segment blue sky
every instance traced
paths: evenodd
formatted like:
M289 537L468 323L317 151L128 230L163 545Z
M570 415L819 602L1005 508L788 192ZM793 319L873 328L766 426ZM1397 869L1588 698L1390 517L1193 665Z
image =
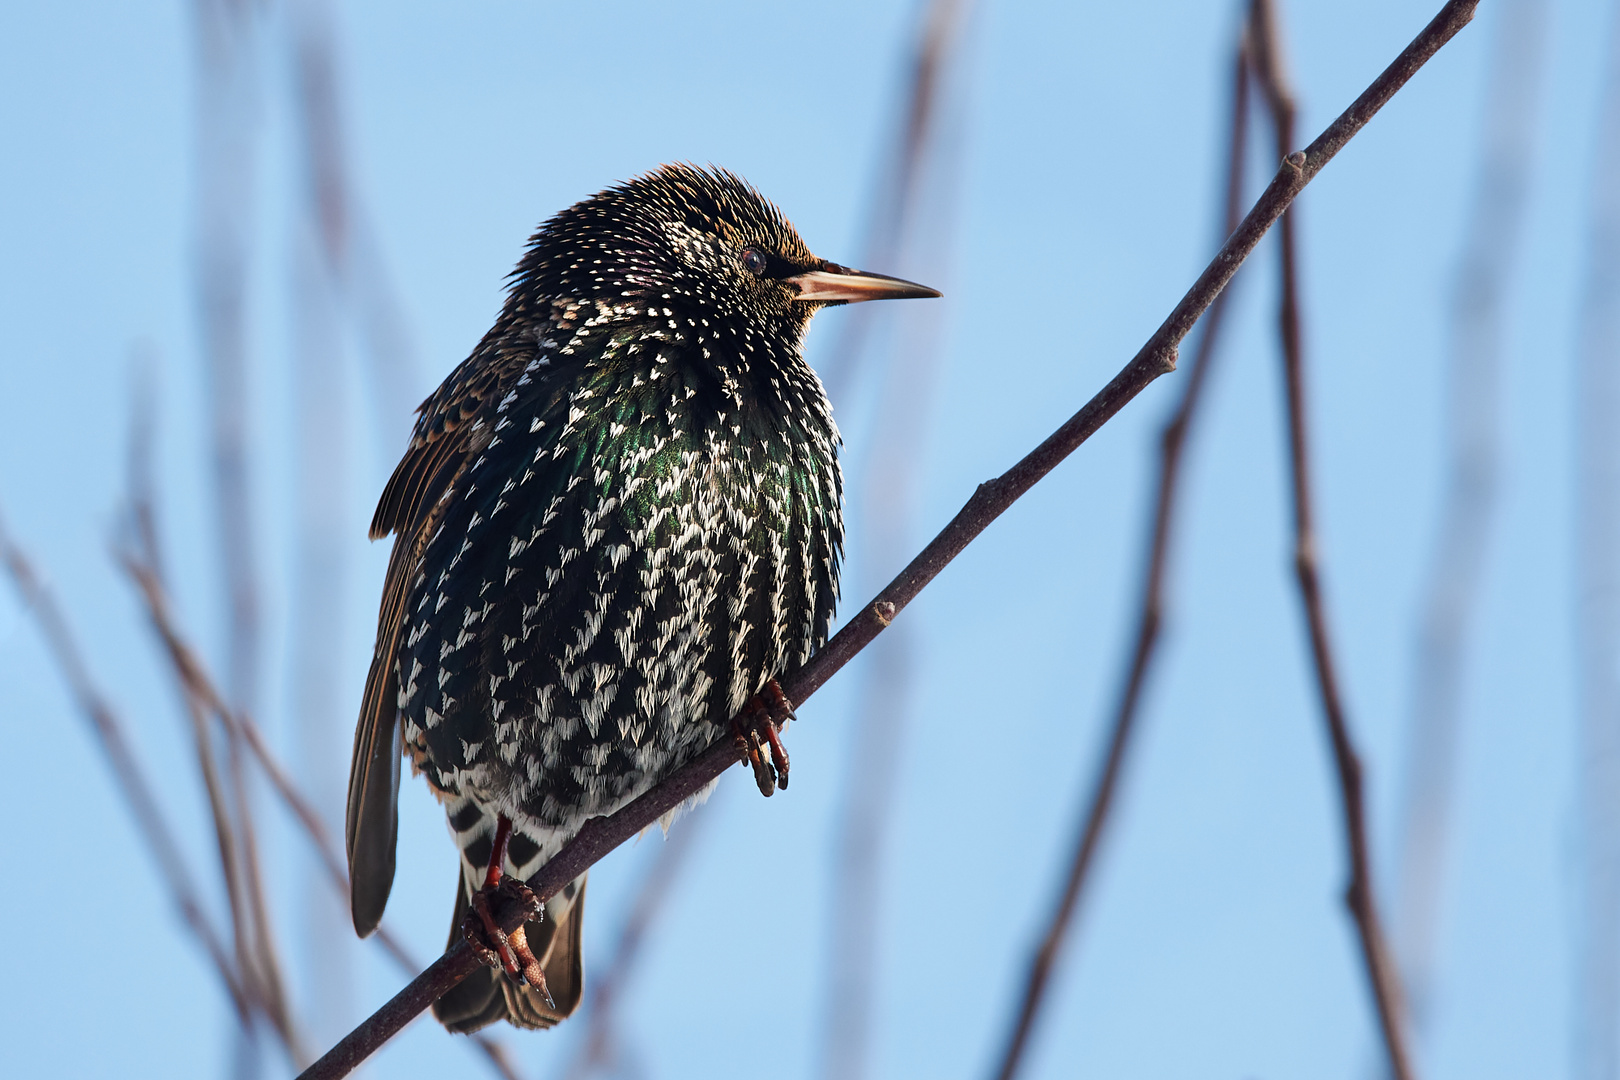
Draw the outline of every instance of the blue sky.
M1267 246L1238 280L1225 349L1194 441L1165 648L1109 841L1030 1062L1030 1076L1363 1077L1377 1061L1374 1028L1348 918L1336 796L1291 589L1279 369L1271 329L1275 264ZM851 262L900 81L913 3L339 4L337 12L353 179L398 292L425 391L469 351L499 308L503 280L536 222L588 193L669 159L725 164L775 199L819 254ZM188 5L56 3L0 11L0 398L0 503L9 526L47 572L203 869L208 833L177 705L132 595L106 554L123 475L131 350L144 342L162 372L160 482L180 616L218 664L221 626L191 268L192 55ZM913 532L918 546L967 499L1082 404L1150 335L1210 254L1234 3L1006 4L985 0L968 39L959 224L942 311L945 344ZM995 525L906 612L922 654L885 887L874 1076L978 1077L988 1068L1069 837L1116 685L1139 574L1154 432L1177 392L1164 378ZM1595 115L1611 13L1593 1L1553 2L1526 238L1509 297L1502 399L1503 485L1472 644L1435 1013L1418 1058L1430 1077L1558 1075L1570 1072L1577 864L1571 564L1574 339ZM1324 574L1352 723L1368 764L1374 834L1387 885L1420 589L1441 490L1445 306L1475 166L1495 3L1483 11L1310 187L1298 205ZM0 722L12 764L0 851L0 924L12 927L0 982L0 1059L9 1075L116 1075L204 1075L227 1069L229 1015L210 973L178 923L26 613L0 588ZM765 803L739 773L728 774L628 1001L623 1023L650 1076L813 1075L820 1035L827 873L859 675L847 672L806 706L792 732L793 790ZM286 22L267 17L250 325L254 465L271 643L263 721L286 758L296 760L286 670L294 488L288 270L297 202ZM1355 5L1283 4L1304 139L1337 115L1433 14L1430 3L1375 0ZM364 540L371 508L400 448L362 403L367 383L351 362L350 566L341 636L345 701L358 703L387 546ZM423 956L442 947L454 862L439 810L419 782L406 784L392 922ZM602 957L657 839L647 838L593 870L586 958ZM481 1069L464 1047L424 1020L379 1054L373 1075L435 1076ZM276 901L301 994L299 843L267 806ZM398 987L396 972L360 944L354 1020ZM555 1070L577 1030L507 1038L530 1074ZM852 482L870 442L870 409L843 418ZM330 718L344 762L354 708ZM810 351L832 339L837 311L819 317ZM853 564L848 582L879 580L893 568Z

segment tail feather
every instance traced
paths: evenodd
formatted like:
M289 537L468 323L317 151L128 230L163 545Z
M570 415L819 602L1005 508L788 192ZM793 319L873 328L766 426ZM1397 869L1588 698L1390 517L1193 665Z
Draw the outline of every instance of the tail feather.
M581 875L547 903L543 919L524 924L528 943L544 969L551 1003L536 988L516 985L496 968L480 968L439 999L433 1006L434 1015L449 1031L469 1034L503 1019L522 1028L550 1028L570 1016L582 1000L584 984L581 939L586 875ZM470 907L469 886L463 875L458 873L457 897L450 932L450 945L461 939L463 921Z

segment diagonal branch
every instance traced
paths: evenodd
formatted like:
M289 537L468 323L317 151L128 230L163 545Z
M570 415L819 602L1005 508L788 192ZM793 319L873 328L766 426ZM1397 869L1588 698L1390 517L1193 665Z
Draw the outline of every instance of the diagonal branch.
M149 363L137 364L127 476L128 489L122 543L115 546L115 558L131 577L144 601L147 615L165 649L194 723L206 724L210 716L220 723L235 746L246 746L266 774L273 788L303 827L337 896L347 899L349 888L347 873L322 819L269 749L259 729L248 715L231 711L196 650L185 641L174 621L163 578L152 462L156 411ZM479 1034L473 1041L504 1080L518 1080L499 1043ZM418 973L422 967L384 927L374 937L409 976ZM288 1050L301 1061L308 1056L288 1042ZM290 1025L276 1028L284 1037L290 1033Z
M249 1002L264 1013L295 1063L303 1064L309 1058L294 1025L281 980L259 865L249 802L245 797L243 752L238 734L228 724L225 729L227 774L222 773L206 704L200 701L181 672L178 683L190 727L195 754L208 801L231 916L238 974ZM129 491L121 543L131 551L138 551L155 582L161 582L161 553L153 495L152 464L156 407L152 398L149 367L138 371L131 420L127 475Z
M801 704L875 637L982 531L1158 377L1174 370L1179 344L1296 196L1431 56L1470 21L1479 0L1451 0L1407 48L1306 150L1289 155L1247 217L1142 349L1098 394L1021 461L999 477L980 485L967 504L903 571L802 668L781 681L790 701ZM663 782L610 816L594 818L526 883L543 901L612 850L699 792L736 761L734 746L722 740L667 777ZM402 1027L480 965L469 947L461 941L303 1073L300 1080L332 1080L346 1075ZM525 911L515 905L499 913L502 928L513 929L525 919Z
M1035 1021L1043 1006L1051 972L1061 952L1103 834L1138 715L1142 693L1157 647L1162 622L1163 594L1178 495L1183 447L1202 397L1229 293L1223 291L1210 306L1181 400L1160 434L1160 467L1136 635L1108 743L1077 838L1065 884L1028 971L1021 1003L1012 1025L996 1076L1001 1080L1011 1080L1018 1073ZM1249 104L1249 38L1245 30L1235 48L1225 199L1221 237L1229 236L1237 226L1241 209Z
M206 715L191 695L183 694L197 763L204 785L230 914L237 969L248 998L254 1008L263 1010L287 1045L291 1047L295 1040L285 1011L275 1007L259 970L252 946L253 935L249 927L253 916L246 899L242 879L242 857L226 789L218 764L218 753L214 746Z
M257 724L247 715L232 712L194 649L182 637L174 621L162 579L146 559L127 551L118 553L120 562L141 593L149 620L161 640L184 691L190 710L211 714L252 753L276 792L302 827L316 853L328 879L340 898L349 894L348 875L322 817L300 791L268 747ZM423 969L387 927L379 927L373 937L408 975L414 975ZM478 1034L472 1041L505 1080L516 1080L516 1073L498 1042ZM135 513L142 513L138 502Z
M207 797L231 918L237 975L249 1006L263 1011L295 1063L309 1060L297 1035L283 991L271 933L249 805L242 782L243 763L240 742L227 730L226 759L229 781L227 785L206 713L181 685L195 753ZM143 550L154 574L160 574L161 561L152 495L153 434L156 426L151 358L137 356L127 469L130 499L124 527L126 542Z
M1414 1075L1407 1048L1404 1010L1398 974L1382 930L1371 880L1362 767L1350 735L1329 635L1321 587L1314 530L1297 269L1297 238L1294 214L1284 214L1279 231L1281 283L1279 329L1285 372L1295 533L1295 570L1307 621L1312 657L1338 775L1350 867L1346 901L1355 921L1391 1071L1396 1080L1409 1080ZM1271 110L1278 149L1285 154L1292 145L1295 107L1283 68L1275 14L1270 0L1253 0L1250 19L1255 47L1256 73Z
M0 558L41 633L79 709L101 745L136 826L147 843L182 918L204 948L231 999L239 1021L245 1029L251 1022L252 1010L223 939L204 912L194 880L169 825L124 732L124 726L91 677L81 651L53 595L0 521Z

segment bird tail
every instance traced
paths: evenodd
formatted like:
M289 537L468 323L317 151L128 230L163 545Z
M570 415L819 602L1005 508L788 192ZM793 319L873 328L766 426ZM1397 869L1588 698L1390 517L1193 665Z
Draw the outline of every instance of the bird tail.
M449 1031L469 1034L501 1019L523 1028L550 1028L570 1016L580 1004L584 988L581 937L586 875L582 874L546 903L543 918L525 924L526 939L544 971L551 1001L535 987L516 985L497 968L481 967L433 1004L434 1015ZM464 875L458 872L457 896L450 932L450 945L461 939L463 922L470 908L469 886Z

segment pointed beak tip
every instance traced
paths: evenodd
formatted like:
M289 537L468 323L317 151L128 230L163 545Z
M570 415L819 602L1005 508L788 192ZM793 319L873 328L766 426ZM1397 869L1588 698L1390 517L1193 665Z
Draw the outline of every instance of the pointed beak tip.
M938 298L943 294L934 288L894 277L850 269L830 264L824 269L814 270L786 279L800 289L800 301L829 303L842 302L849 303L887 299Z

